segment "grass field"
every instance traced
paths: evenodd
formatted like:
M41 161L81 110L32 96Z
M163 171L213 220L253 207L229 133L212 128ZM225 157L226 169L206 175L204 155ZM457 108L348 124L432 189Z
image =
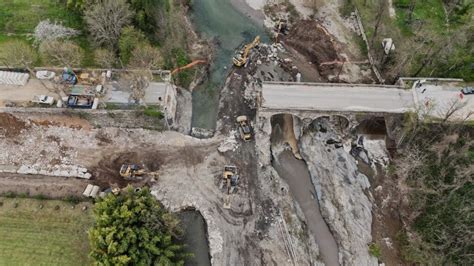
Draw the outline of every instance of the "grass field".
M73 210L71 204L62 201L13 198L0 198L0 218L0 265L90 265L88 258L88 242L87 231L93 222L90 203L79 203ZM89 208L85 212L80 209L87 204ZM54 209L59 205L59 210ZM43 208L39 208L42 203Z
M84 23L80 14L71 10L66 9L64 1L54 0L0 0L0 44L14 39L18 39L32 44L31 34L33 33L36 26L40 21L48 19L53 22L59 22L68 27L84 32ZM85 57L81 66L91 66L94 64L93 57L93 49L84 34L74 38L73 41L83 48L85 52ZM41 65L40 61L37 65Z
M60 21L66 26L81 30L83 24L80 15L76 14L73 12L66 10L63 4L56 0L0 0L0 40L7 39L11 36L16 36L21 37L27 34L32 33L37 24L42 20L49 19L52 21Z

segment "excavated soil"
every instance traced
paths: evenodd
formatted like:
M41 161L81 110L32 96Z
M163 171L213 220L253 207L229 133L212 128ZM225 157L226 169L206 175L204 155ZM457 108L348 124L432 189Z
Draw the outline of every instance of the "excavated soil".
M142 185L147 183L151 178L144 178L140 180L126 180L119 175L119 169L124 164L138 164L146 170L151 172L158 171L163 162L162 158L164 157L158 154L154 154L133 152L125 152L127 153L114 154L106 157L99 161L98 166L91 169L93 176L93 183L102 187L107 187L113 185L117 185L122 188L129 184L136 185Z
M286 44L307 58L311 63L315 65L322 77L326 76L333 73L337 68L337 64L320 65L323 63L327 63L339 60L335 42L334 39L318 21L312 20L300 20L293 25L291 31L284 40L285 44Z
M198 148L183 147L176 150L170 151L143 149L139 151L135 151L118 153L114 153L101 159L96 166L90 169L93 175L92 179L93 183L102 187L107 187L113 185L117 185L122 188L130 184L136 186L149 185L151 180L149 176L139 180L126 180L119 175L119 169L124 164L138 164L144 169L149 172L159 172L162 165L173 164L173 161L179 160L184 162L187 165L197 165L203 162L206 152Z
M0 113L0 136L4 136L8 138L11 138L19 135L23 129L27 129L31 127L25 122L8 113Z

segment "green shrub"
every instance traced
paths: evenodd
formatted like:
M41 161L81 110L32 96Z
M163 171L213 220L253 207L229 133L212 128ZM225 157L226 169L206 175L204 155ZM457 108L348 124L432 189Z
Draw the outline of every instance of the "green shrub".
M45 200L49 199L49 197L43 194L37 194L39 195L35 195L31 198L34 198L38 200Z
M375 244L374 242L369 245L369 254L379 259L380 259L382 254L380 246L376 243Z
M143 32L134 28L133 26L128 26L122 29L121 34L119 41L120 58L125 66L129 63L133 50L139 46L148 42Z
M77 196L71 195L67 195L63 200L73 205L77 205L79 203L83 201L83 198Z
M155 107L147 107L143 112L144 115L149 117L160 118L160 119L164 117L164 116L161 110L160 110Z
M177 237L182 232L175 226L180 222L176 222L176 217L170 213L151 195L150 190L146 188L137 191L129 187L118 195L110 194L99 200L94 206L95 226L89 230L90 247L91 247L90 257L96 264L105 265L184 265L184 259L188 256L183 250L183 246L179 245Z

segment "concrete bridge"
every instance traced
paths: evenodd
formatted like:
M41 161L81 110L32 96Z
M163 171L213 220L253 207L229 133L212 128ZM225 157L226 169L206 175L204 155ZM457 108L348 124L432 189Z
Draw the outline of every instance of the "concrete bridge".
M273 114L289 113L302 119L315 119L321 116L344 116L350 121L354 121L355 116L367 115L374 116L384 116L418 111L419 114L442 119L454 108L458 108L457 115L450 117L454 120L473 120L474 116L470 117L474 109L474 95L460 95L460 90L463 86L460 80L450 80L442 81L438 80L430 81L425 79L423 85L407 89L401 86L393 85L349 84L321 83L268 82L263 83L258 106L259 118L270 118Z
M262 86L258 111L258 123L262 128L266 121L270 121L271 117L278 114L291 114L305 125L320 117L326 117L332 120L338 120L337 122L347 128L353 128L358 125L361 121L370 117L374 117L399 116L408 111L414 111L416 106L412 90L404 90L401 86L379 85L352 84L312 83L269 82L264 82Z

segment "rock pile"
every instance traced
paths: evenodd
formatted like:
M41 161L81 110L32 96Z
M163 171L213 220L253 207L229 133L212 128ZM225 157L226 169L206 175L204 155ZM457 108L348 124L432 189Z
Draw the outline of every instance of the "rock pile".
M333 232L339 247L341 259L349 265L377 265L377 259L369 255L367 246L372 240L371 235L372 213L371 215L372 204L365 192L370 185L368 178L359 172L355 158L344 149L328 144L328 140L335 139L339 137L328 123L324 123L325 131L308 131L300 138L300 151L307 164L320 201L320 206L322 215Z
M238 142L236 138L237 132L236 130L232 130L227 138L225 138L219 146L218 149L219 152L224 153L228 151L235 151L238 147Z
M74 177L86 179L89 179L93 176L89 173L88 173L86 168L80 166L74 165L45 165L36 164L32 165L23 165L15 172L19 174L46 175L51 176L70 177Z

